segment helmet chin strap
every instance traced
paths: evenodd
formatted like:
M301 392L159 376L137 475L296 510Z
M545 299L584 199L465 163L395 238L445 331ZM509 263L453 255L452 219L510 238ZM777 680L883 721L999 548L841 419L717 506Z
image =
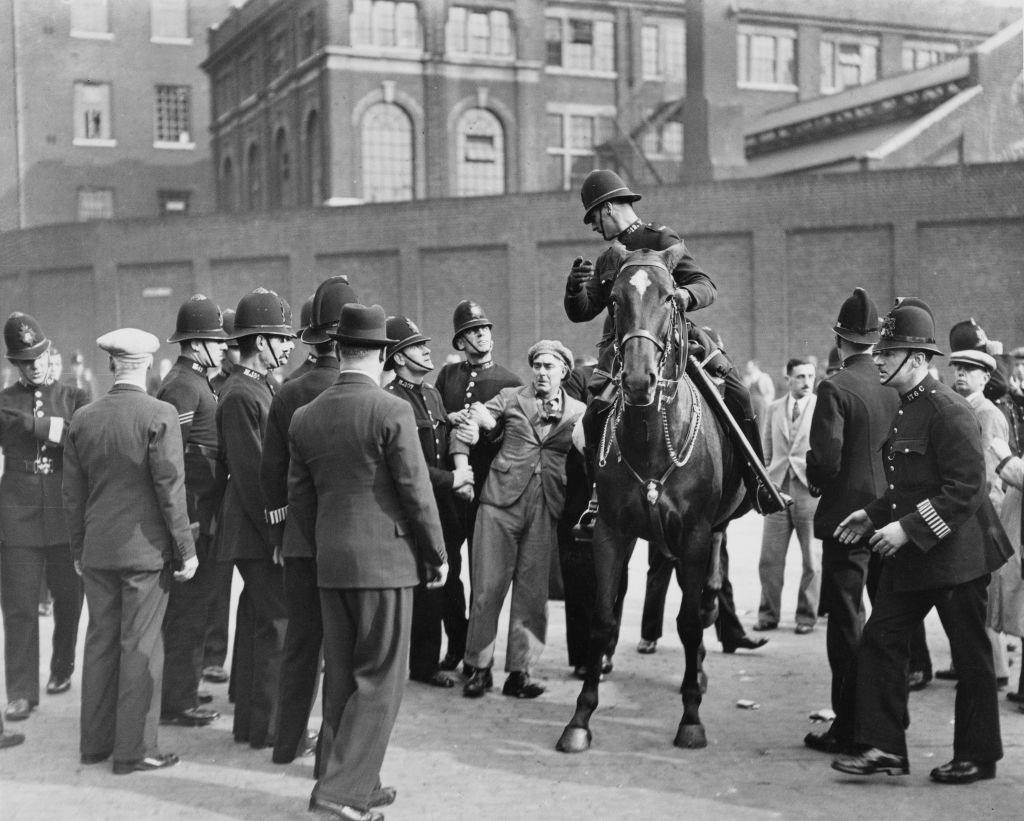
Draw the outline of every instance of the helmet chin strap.
M915 352L911 350L908 350L898 368L886 379L881 382L882 385L888 385L891 381L902 369L906 364L910 356Z
M277 369L281 367L282 364L278 355L274 349L272 342L272 337L268 336L264 336L267 344L267 349L273 361L273 369Z
M462 336L464 343L470 347L477 355L490 357L491 353L490 351L483 351L474 344L473 344L468 335L465 332Z
M417 366L425 372L428 372L434 369L434 365L427 365L417 358L412 357L409 352L406 351L401 353L407 361Z

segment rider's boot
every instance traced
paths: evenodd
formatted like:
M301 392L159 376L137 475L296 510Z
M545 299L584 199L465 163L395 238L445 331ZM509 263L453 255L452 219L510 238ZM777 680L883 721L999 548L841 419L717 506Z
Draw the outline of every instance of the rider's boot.
M598 514L598 505L596 479L599 442L605 415L610 409L610 390L592 398L583 417L583 429L585 441L584 459L587 478L592 490L589 502L576 525L572 529L572 536L580 542L591 542Z
M743 478L747 491L748 499L755 510L762 515L766 515L784 510L793 504L793 498L776 487L774 494L767 484L768 480L766 475L762 476L763 471L758 471L749 463L744 466ZM739 418L738 421L745 436L763 462L763 453L759 429L755 418Z

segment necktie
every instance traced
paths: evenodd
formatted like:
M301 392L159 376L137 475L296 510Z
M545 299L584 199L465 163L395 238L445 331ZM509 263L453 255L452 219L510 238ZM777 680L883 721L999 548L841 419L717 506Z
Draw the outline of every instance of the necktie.
M551 422L557 420L558 416L557 411L557 404L554 398L550 398L542 401L542 419L546 422Z
M795 425L800 415L799 411L799 407L798 403L794 400L792 407L791 424Z

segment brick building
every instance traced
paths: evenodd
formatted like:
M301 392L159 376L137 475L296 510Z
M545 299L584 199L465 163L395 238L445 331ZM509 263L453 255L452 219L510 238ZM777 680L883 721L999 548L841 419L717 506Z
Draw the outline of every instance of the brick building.
M209 106L206 77L198 67L206 52L205 29L228 13L230 0L0 0L0 54L5 82L0 83L0 231L46 224L90 219L210 211L213 205L213 173L209 161Z
M212 143L219 207L227 211L569 189L599 160L617 166L630 178L654 183L773 173L748 167L744 136L752 137L765 154L761 119L774 110L805 104L956 60L1020 16L1019 10L989 7L974 0L860 0L709 0L688 3L673 0L250 0L211 30L205 68L210 78L213 98Z

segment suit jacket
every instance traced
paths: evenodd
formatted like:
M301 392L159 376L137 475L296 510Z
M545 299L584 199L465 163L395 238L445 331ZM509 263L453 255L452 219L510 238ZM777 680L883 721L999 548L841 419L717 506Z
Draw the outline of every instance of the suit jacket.
M63 498L73 557L87 567L98 569L156 571L173 558L183 561L196 555L185 499L183 453L178 415L174 406L151 397L139 387L116 383L110 392L79 410L73 417L64 451Z
M986 470L979 423L967 401L928 375L914 389L903 396L881 453L888 485L884 495L864 508L876 529L898 519L911 540L890 557L884 559L881 583L894 590L915 590L947 587L970 581L998 569L1013 552L986 492Z
M23 547L67 544L68 536L62 510L61 487L62 452L71 416L89 401L87 395L80 389L56 383L35 387L18 381L0 392L0 446L4 451L5 466L0 485L0 539L4 544Z
M294 413L289 431L291 457L288 480L288 513L316 551L318 586L326 588L394 588L415 586L424 578L431 578L447 559L439 517L411 405L385 391L370 376L344 371L334 385Z
M566 455L572 446L572 429L587 407L561 390L561 415L545 434L539 429L540 421L537 411L537 401L535 389L532 385L520 388L506 388L485 405L499 425L488 436L501 436L501 449L493 461L481 495L481 502L499 507L509 507L521 497L531 477L540 474L544 499L550 514L557 518L564 506L566 475Z
M997 438L1009 443L1010 433L1007 419L994 403L979 392L966 398L976 415L981 429L982 445L986 467L986 486L989 498L996 510L1000 509L1004 496L1003 483L996 470L1000 461L990 448L992 440Z
M832 539L836 527L848 515L882 495L886 488L885 473L879 453L899 404L899 396L895 390L881 385L877 368L869 354L858 354L846 359L841 370L819 384L810 430L810 448L806 455L806 473L809 483L821 492L814 520L815 537L825 540Z
M803 408L794 427L791 423L787 408L790 395L787 391L786 395L770 404L766 415L764 453L769 475L773 482L780 486L790 469L797 476L802 484L807 487L806 459L812 418L817 397L811 393L805 401Z

